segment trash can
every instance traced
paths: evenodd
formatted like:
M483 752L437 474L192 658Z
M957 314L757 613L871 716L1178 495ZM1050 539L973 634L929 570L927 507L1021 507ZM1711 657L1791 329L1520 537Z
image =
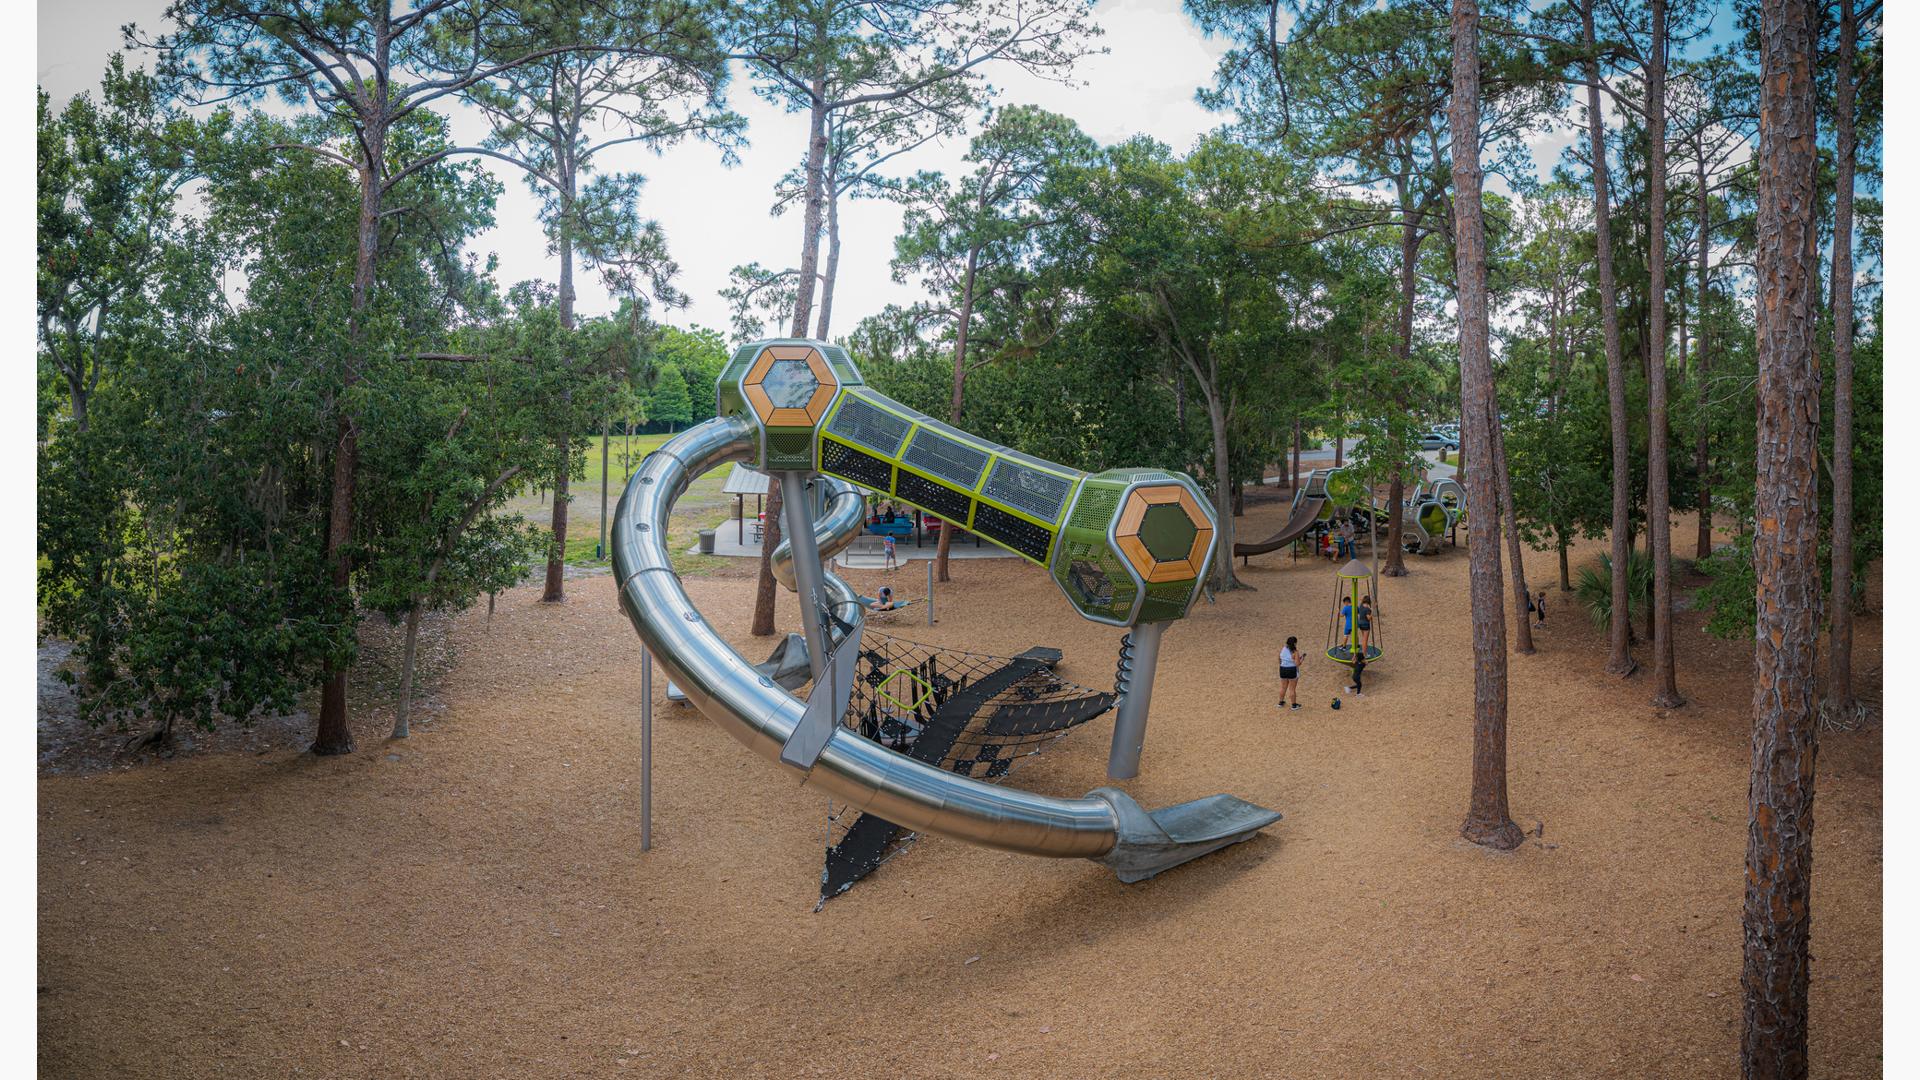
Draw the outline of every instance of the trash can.
M715 530L710 528L699 530L699 550L701 554L712 555L715 550Z

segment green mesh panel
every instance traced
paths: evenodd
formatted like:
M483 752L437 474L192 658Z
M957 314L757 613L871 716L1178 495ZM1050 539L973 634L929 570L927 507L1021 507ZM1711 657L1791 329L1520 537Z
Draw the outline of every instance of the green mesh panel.
M1105 534L1119 504L1123 489L1118 487L1097 486L1091 483L1083 484L1081 493L1069 520L1069 527L1087 530Z
M783 469L787 468L810 469L813 463L813 437L810 431L796 432L769 432L766 437L767 453L766 467L770 469Z
M1086 609L1110 618L1126 619L1131 610L1137 589L1124 563L1106 544L1067 540L1061 543L1055 562L1056 577L1074 599Z
M1184 615L1193 596L1197 584L1192 580L1148 585L1146 591L1147 595L1141 607L1138 622L1153 622L1177 619Z
M842 399L827 427L828 432L883 456L896 456L911 427L911 423L876 406L856 394L847 394Z

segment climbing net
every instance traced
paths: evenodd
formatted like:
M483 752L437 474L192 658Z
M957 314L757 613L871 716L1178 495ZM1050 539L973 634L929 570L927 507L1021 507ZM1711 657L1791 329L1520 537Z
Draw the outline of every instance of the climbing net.
M863 634L854 687L843 723L861 735L899 753L950 772L994 783L1006 777L1020 761L1039 753L1059 737L1112 708L1115 695L1068 683L1054 671L1060 652L1039 647L1012 658L940 648L869 630ZM918 835L878 816L829 801L826 863L822 878L821 905L908 847Z

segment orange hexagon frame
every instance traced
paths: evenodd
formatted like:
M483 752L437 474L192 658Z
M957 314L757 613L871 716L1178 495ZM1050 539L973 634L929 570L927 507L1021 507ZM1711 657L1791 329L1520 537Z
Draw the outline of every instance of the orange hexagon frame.
M1212 542L1213 528L1208 517L1186 487L1178 483L1158 486L1134 488L1128 495L1115 531L1116 544L1145 582L1150 584L1197 578ZM1156 559L1138 535L1150 506L1177 503L1195 527L1196 533L1188 552L1183 559L1165 560Z
M763 349L750 367L742 382L742 392L763 425L769 427L813 427L823 418L837 388L837 381L826 361L815 348L797 345L786 346L774 345ZM776 361L804 361L819 383L806 406L777 408L761 385Z

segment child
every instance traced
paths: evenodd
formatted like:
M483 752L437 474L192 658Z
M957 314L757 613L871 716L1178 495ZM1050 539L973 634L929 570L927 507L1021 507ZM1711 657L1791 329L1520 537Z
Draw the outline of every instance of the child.
M1354 613L1351 600L1343 597L1339 614L1341 621L1341 634L1350 644L1353 640L1354 620Z
M1370 642L1371 622L1372 607L1370 594L1362 597L1361 603L1357 615L1357 627L1359 635L1360 650L1363 655Z
M1353 693L1357 696L1364 696L1362 688L1362 679L1366 666L1366 659L1364 649L1355 655L1352 665L1352 681L1348 688L1349 692Z
M882 586L879 590L874 602L871 606L871 610L878 611L892 610L897 606L890 586Z
M1280 706L1287 706L1291 695L1291 710L1300 710L1297 695L1299 668L1301 659L1297 646L1297 638L1289 636L1279 655L1279 675L1281 686Z
M896 541L894 536L887 534L883 540L884 562L884 569L891 570L897 570L896 551Z
M1546 591L1540 590L1534 603L1532 606L1537 616L1537 623L1543 625L1546 620Z

